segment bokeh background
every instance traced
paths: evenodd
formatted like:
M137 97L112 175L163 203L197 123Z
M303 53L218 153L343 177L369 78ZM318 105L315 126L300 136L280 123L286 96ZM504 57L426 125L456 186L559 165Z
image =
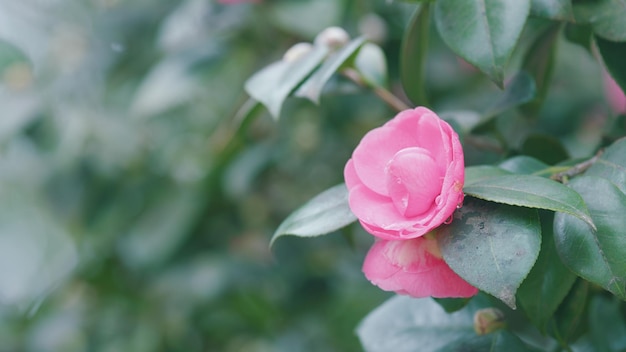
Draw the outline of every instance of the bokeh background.
M416 4L378 0L287 0L223 5L211 0L0 0L0 351L361 351L354 330L361 318L391 295L369 284L359 269L372 238L355 225L332 235L311 239L281 238L270 251L269 241L278 224L292 211L319 192L343 181L342 168L362 135L395 114L372 93L337 77L331 81L319 107L301 99L288 99L278 123L262 108L242 124L238 114L249 100L243 88L246 79L300 41L311 41L319 31L334 24L345 28L351 36L366 35L386 51L390 89L402 96L398 75L398 61L403 31ZM534 155L548 162L590 155L600 143L610 114L603 97L601 67L583 47L561 40L553 87L539 119L531 123L511 112L499 131L510 144L505 148L491 148L494 139L488 136L474 145L466 145L467 164L492 163L516 153L532 154L535 143L556 143L559 155ZM433 110L487 110L500 90L445 48L433 29L427 65L427 86ZM522 35L521 48L535 34L531 29ZM519 64L521 53L513 53L511 74Z

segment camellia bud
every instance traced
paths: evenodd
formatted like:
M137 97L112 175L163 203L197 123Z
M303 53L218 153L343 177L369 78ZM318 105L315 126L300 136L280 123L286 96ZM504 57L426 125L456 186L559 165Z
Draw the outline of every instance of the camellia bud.
M343 28L332 26L334 27L329 27L320 32L316 37L314 41L314 45L321 45L326 46L332 49L336 49L343 46L349 42L350 38L347 32Z
M301 42L294 45L287 50L283 56L283 61L288 62L293 62L297 60L308 53L313 49L313 45L309 43L305 42Z
M479 335L483 335L491 333L504 327L505 325L505 317L503 312L496 308L485 308L477 311L474 315L474 328L475 332Z

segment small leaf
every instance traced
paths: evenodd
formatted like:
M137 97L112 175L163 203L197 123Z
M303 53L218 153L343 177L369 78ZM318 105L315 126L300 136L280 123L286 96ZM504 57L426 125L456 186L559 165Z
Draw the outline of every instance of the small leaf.
M574 14L577 23L590 23L595 34L609 40L619 42L626 41L626 0L598 0L592 1L577 2L574 6Z
M364 37L360 37L353 40L338 51L326 59L319 69L314 72L297 90L294 95L300 97L306 98L319 105L319 99L322 91L325 85L328 81L341 67L347 61L360 49L365 42Z
M491 307L489 300L481 296L474 297L467 306L459 311L449 314L433 300L429 298L416 299L405 296L395 296L388 300L369 314L360 324L356 331L365 351L372 352L412 352L479 351L505 351L516 352L535 351L514 335L504 330L498 331L487 335L477 336L474 330L474 315L479 309Z
M537 210L490 203L475 199L469 199L460 210L456 211L451 225L441 227L437 237L444 259L453 270L472 285L498 298L512 308L516 307L515 296L517 289L535 263L541 244L541 231Z
M616 42L605 40L597 36L595 38L596 43L605 65L612 77L617 83L623 91L626 91L626 65L624 64L626 61L626 42Z
M615 186L619 188L622 193L626 194L626 138L622 138L614 143L606 149L602 156L588 169L585 174L587 176L595 176L605 178L612 182Z
M517 296L520 304L524 309L529 319L541 332L545 332L547 327L547 323L570 290L577 278L561 261L556 251L552 227L554 217L553 213L548 214L544 212L541 214L542 232L542 240L541 249L538 259L527 277L519 288Z
M536 87L533 78L528 72L520 71L513 77L507 86L503 94L484 114L487 118L495 116L503 112L530 101L535 97L536 91Z
M554 20L569 21L573 21L574 17L572 5L571 0L532 0L530 13L534 16L541 17Z
M593 222L582 198L576 192L564 185L552 180L538 176L528 175L505 175L483 180L465 186L464 191L467 195L486 200L511 205L548 210L565 213L575 216L584 221L590 226L594 228Z
M501 168L494 166L485 165L476 166L466 167L465 172L465 186L480 182L491 178L505 175L509 175L512 173Z
M315 70L325 58L328 52L327 48L323 46L315 46L312 50L298 59L292 62L280 61L273 63L256 73L245 82L245 89L251 97L265 105L275 119L279 118L281 109L284 101L301 82Z
M566 266L579 276L604 288L620 298L626 300L626 237L623 232L626 227L626 195L619 190L614 184L603 178L588 176L575 177L568 185L581 195L588 207L597 230L593 230L580 220L564 213L557 213L554 222L555 239L558 253Z
M430 16L430 4L426 3L418 8L414 14L408 27L405 31L403 36L400 60L400 75L405 94L415 105L427 105L427 97L425 89L425 70L428 47Z
M500 163L499 166L500 168L516 174L527 174L525 175L535 174L548 168L550 166L532 157L521 155L506 160Z
M355 67L360 74L362 78L369 86L376 87L385 87L387 84L387 65L385 56L383 50L378 45L371 43L365 43L358 52L354 63Z
M461 57L478 68L499 86L503 88L504 69L509 57L515 46L523 28L530 9L530 0L440 0L435 3L435 19L438 30L445 43Z
M348 194L345 184L340 184L329 189L319 194L301 207L284 220L274 234L270 242L270 247L278 237L286 235L292 235L300 237L313 237L329 233L337 230L355 221L356 218L351 211L348 204Z

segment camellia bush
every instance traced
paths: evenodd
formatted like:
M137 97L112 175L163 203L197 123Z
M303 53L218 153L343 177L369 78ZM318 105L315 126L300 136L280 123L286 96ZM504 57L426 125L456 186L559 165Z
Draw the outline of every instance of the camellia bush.
M626 203L626 97L626 3L622 0L436 0L411 2L406 8L414 11L398 46L378 46L375 33L355 36L338 27L328 27L310 41L296 44L279 60L260 69L244 85L250 99L240 110L237 117L245 124L263 105L278 123L294 117L282 111L290 97L303 98L324 107L324 95L347 100L354 91L365 91L388 105L383 124L362 133L343 169L333 170L345 180L315 197L287 217L273 234L272 245L283 236L313 237L332 233L357 221L374 242L364 257L362 271L366 278L381 289L398 293L364 318L356 330L365 351L626 351ZM433 39L442 41L444 49L433 50ZM454 75L431 76L449 69L454 66ZM453 91L457 98L445 100L445 91ZM400 62L388 65L388 57Z

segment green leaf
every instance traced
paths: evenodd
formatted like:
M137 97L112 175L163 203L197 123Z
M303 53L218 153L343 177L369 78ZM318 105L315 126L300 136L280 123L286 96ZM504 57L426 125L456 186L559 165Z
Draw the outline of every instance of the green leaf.
M588 311L589 283L582 279L578 279L574 284L572 288L565 298L548 324L548 333L559 338L561 343L568 344L579 339L581 335L585 334L588 328L588 323L586 316Z
M596 36L595 39L597 46L607 69L613 78L621 88L623 92L626 91L626 65L624 64L626 61L626 42L616 42L605 40L600 37Z
M557 250L563 261L571 270L581 277L599 285L622 299L626 299L626 238L623 233L626 228L626 195L619 190L614 184L603 178L588 176L580 176L570 181L569 186L581 195L588 207L597 230L592 229L580 220L564 213L557 213L555 220L554 227Z
M485 118L478 113L474 111L464 110L459 110L455 111L448 111L439 113L439 117L451 124L455 124L461 129L457 132L461 136L468 133L477 126L484 122L485 122Z
M557 23L550 26L543 32L539 34L532 45L526 53L522 65L522 69L530 73L535 83L537 92L533 100L524 106L526 112L532 114L536 114L542 105L547 95L552 76L553 68L556 56L556 47L561 29L561 24Z
M321 193L309 201L284 220L275 232L270 242L270 246L280 237L286 235L292 235L300 237L313 237L329 233L337 230L357 220L349 208L348 199L348 192L344 184L340 184L329 189Z
M338 51L330 55L324 62L319 69L314 72L298 89L294 95L300 97L306 98L319 105L319 99L322 91L325 85L334 74L362 47L365 42L364 37L360 37L353 40Z
M452 313L456 311L460 310L466 307L470 300L470 298L432 298L448 313Z
M559 140L555 137L551 135L539 134L534 134L527 137L524 141L521 148L522 153L526 155L532 156L544 162L552 165L565 160L569 158L567 151Z
M577 23L589 23L592 27L594 33L608 40L619 42L626 41L626 0L598 0L594 1L587 1L574 3L574 14Z
M449 314L430 298L417 299L404 296L394 296L373 311L362 321L357 329L357 334L365 351L372 352L386 352L390 351L399 352L490 351L535 351L514 335L504 330L500 330L491 334L479 336L474 332L473 317L477 310L490 307L490 302L483 297L479 296L472 299L467 307L459 311Z
M465 186L480 182L491 178L506 175L510 175L510 172L498 167L494 166L485 165L476 166L466 167L465 172Z
M365 83L373 87L383 87L387 86L387 65L385 55L382 49L378 45L371 43L365 43L358 52L354 63L355 67L360 74Z
M445 43L460 56L489 76L498 86L503 87L504 69L509 57L515 46L523 28L530 9L530 0L440 0L435 3L435 19L438 30Z
M530 13L534 16L555 20L568 21L574 21L574 15L571 0L532 0Z
M405 30L402 42L400 61L400 76L404 91L408 98L416 105L427 105L427 95L425 89L425 70L428 47L430 16L430 4L425 3L416 10L407 29Z
M315 46L312 50L298 59L292 62L280 61L273 63L256 73L245 82L245 89L251 97L265 105L275 119L279 118L281 109L284 101L304 79L310 75L320 64L325 58L328 53L328 49L324 46Z
M465 186L464 191L467 195L486 200L511 205L548 210L565 213L575 216L584 221L593 228L594 226L586 206L582 198L576 192L564 185L553 180L537 176L529 175L505 175L497 177L486 179Z
M547 327L546 325L570 290L577 278L561 261L556 251L553 232L553 224L554 214L541 213L542 235L541 251L535 264L527 277L519 288L517 296L519 302L526 312L529 319L541 332L545 332Z
M550 166L532 157L521 155L506 160L500 163L499 166L500 168L508 171L515 174L535 174L548 168Z
M614 299L598 295L592 298L590 306L589 315L590 336L594 346L599 351L622 351L626 350L626 324L620 309L620 302Z
M606 149L600 158L586 171L585 175L601 177L607 179L620 189L622 193L626 194L626 138L622 138L614 143Z
M587 24L581 24L567 23L565 30L565 38L572 43L577 44L586 49L589 53L593 55L592 43L593 33L591 26Z
M441 227L437 237L444 259L453 270L472 285L498 298L512 308L516 307L515 296L517 289L531 269L537 258L541 243L541 230L537 210L496 204L475 199L467 199L463 207L455 212L454 219L450 225Z
M498 99L495 102L485 113L485 119L492 117L517 106L531 101L535 97L536 91L536 86L533 78L528 72L520 71L512 78L505 90L503 95Z

